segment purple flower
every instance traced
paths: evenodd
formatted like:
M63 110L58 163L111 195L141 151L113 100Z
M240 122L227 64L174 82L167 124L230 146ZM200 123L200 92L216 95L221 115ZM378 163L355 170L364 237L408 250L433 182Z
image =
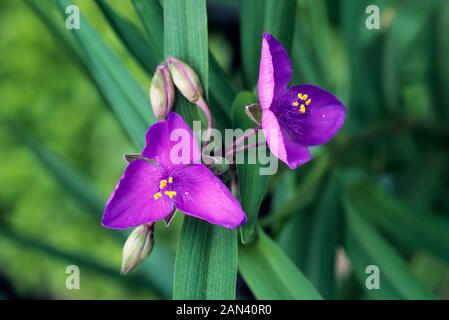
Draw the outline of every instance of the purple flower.
M262 128L269 147L273 154L293 169L311 160L311 154L307 147L326 143L336 134L343 124L346 112L345 108L341 102L330 93L310 84L292 86L288 88L292 75L292 67L288 54L282 45L269 33L264 33L263 37L258 85L259 100L262 108Z
M146 135L146 145L142 152L143 159L134 160L129 164L106 205L102 221L103 226L116 229L122 229L136 226L156 221L170 216L176 208L187 214L227 228L234 228L244 223L246 217L239 203L223 183L204 165L199 163L201 157L198 145L189 127L177 113L169 112L167 120L159 122L151 126ZM177 155L175 151L180 143L188 148L181 148L182 152L188 153L188 161L184 163L177 163L173 160ZM174 130L183 133L179 142L170 139Z

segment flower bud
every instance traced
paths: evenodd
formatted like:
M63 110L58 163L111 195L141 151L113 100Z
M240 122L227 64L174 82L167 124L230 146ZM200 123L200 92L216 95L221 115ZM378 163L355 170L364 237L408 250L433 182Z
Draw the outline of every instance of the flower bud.
M133 230L127 239L124 245L122 255L122 262L121 273L124 275L128 273L136 267L151 253L153 246L154 240L153 236L154 232L154 224L150 223L139 226Z
M173 81L175 85L184 97L192 103L196 103L201 98L203 93L201 84L198 76L194 70L190 66L183 62L173 57L169 57L167 60L167 63L170 70Z
M152 79L150 89L150 99L153 111L158 120L165 120L169 111L172 109L174 102L174 88L170 73L165 65L162 64L157 67Z

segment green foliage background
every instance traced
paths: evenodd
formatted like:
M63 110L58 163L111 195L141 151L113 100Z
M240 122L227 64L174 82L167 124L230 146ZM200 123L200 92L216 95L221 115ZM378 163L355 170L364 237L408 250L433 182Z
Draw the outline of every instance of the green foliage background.
M73 1L82 9L81 33L68 32L64 27L65 0L5 0L0 3L0 155L0 298L103 299L213 298L334 299L446 299L449 295L449 186L448 182L449 58L449 5L448 1L258 0L208 1L208 17L204 0L123 0ZM101 208L124 168L123 153L138 151L144 137L140 134L154 119L146 97L153 68L167 54L174 54L192 64L209 86L209 99L218 128L247 126L241 112L244 105L256 100L253 94L256 84L262 31L271 31L290 51L295 70L294 83L314 83L334 92L348 107L348 117L342 132L328 145L313 149L314 160L292 172L282 165L279 173L266 181L256 175L252 167L238 167L243 205L257 222L253 232L249 225L236 235L178 215L169 229L157 224L155 252L140 268L125 278L119 275L121 248L126 234L100 227ZM365 290L366 265L379 265L381 273L381 290ZM379 5L382 21L380 30L365 29L366 7L371 4ZM66 266L74 264L81 268L81 290L66 290ZM201 116L185 101L175 107L189 120ZM235 284L237 252L234 242L238 241L239 278Z

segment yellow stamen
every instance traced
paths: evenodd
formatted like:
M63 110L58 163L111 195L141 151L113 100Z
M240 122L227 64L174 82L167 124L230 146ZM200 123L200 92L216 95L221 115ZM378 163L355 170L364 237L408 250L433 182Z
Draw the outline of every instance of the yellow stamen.
M299 110L301 113L305 113L306 112L306 108L305 107L302 103Z
M167 180L165 179L161 180L160 183L159 188L161 189L165 188L167 184Z
M302 93L298 93L298 95L297 95L299 99L301 99L302 101L303 97Z
M296 107L297 106L300 104L296 101L295 102L294 101L292 105Z
M308 99L308 95L306 94L304 94L302 98L303 101L304 99L304 101Z
M177 195L176 191L165 191L165 195L169 196L169 198L172 198Z
M305 104L308 106L308 104L309 106L312 101L312 99L308 99Z
M162 197L162 196L161 192L156 192L158 193L154 194L154 199L157 200L161 197Z
M168 183L172 183L173 181L173 177L169 177L168 179Z

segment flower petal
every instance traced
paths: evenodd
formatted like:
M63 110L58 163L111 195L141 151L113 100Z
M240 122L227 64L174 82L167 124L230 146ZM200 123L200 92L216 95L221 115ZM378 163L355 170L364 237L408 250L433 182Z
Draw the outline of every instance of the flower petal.
M292 75L292 68L290 59L287 52L281 44L269 33L264 33L263 37L259 72L258 87L258 96L262 109L267 109L284 94L291 79Z
M273 112L269 110L263 110L262 119L262 128L268 145L271 151L275 156L286 164L292 169L293 169L311 160L311 155L308 149L300 144L294 141L285 130L281 128L277 119Z
M142 159L138 159L129 164L107 203L102 220L102 225L109 228L118 229L122 229L132 227L159 220L170 214L173 209L173 201L167 197L162 197L157 200L154 199L154 194L159 191L159 185L163 172L161 168L154 166Z
M292 87L289 91L297 93L307 94L311 101L310 105L306 108L308 114L301 123L301 135L296 136L294 140L305 146L313 146L327 143L338 131L342 126L345 120L346 110L342 103L332 94L316 86L306 84L308 85L300 85Z
M192 131L180 115L171 111L168 115L167 120L158 122L151 126L146 135L146 145L142 151L142 155L147 158L152 159L162 166L168 168L181 163L186 164L199 163L201 158L200 150L197 141L193 135Z
M177 172L173 179L177 182L176 187L177 194L175 198L177 208L187 214L207 221L213 224L217 224L227 228L235 228L245 222L246 217L239 203L224 184L216 177L212 173L207 167L201 164L197 164L184 167Z

